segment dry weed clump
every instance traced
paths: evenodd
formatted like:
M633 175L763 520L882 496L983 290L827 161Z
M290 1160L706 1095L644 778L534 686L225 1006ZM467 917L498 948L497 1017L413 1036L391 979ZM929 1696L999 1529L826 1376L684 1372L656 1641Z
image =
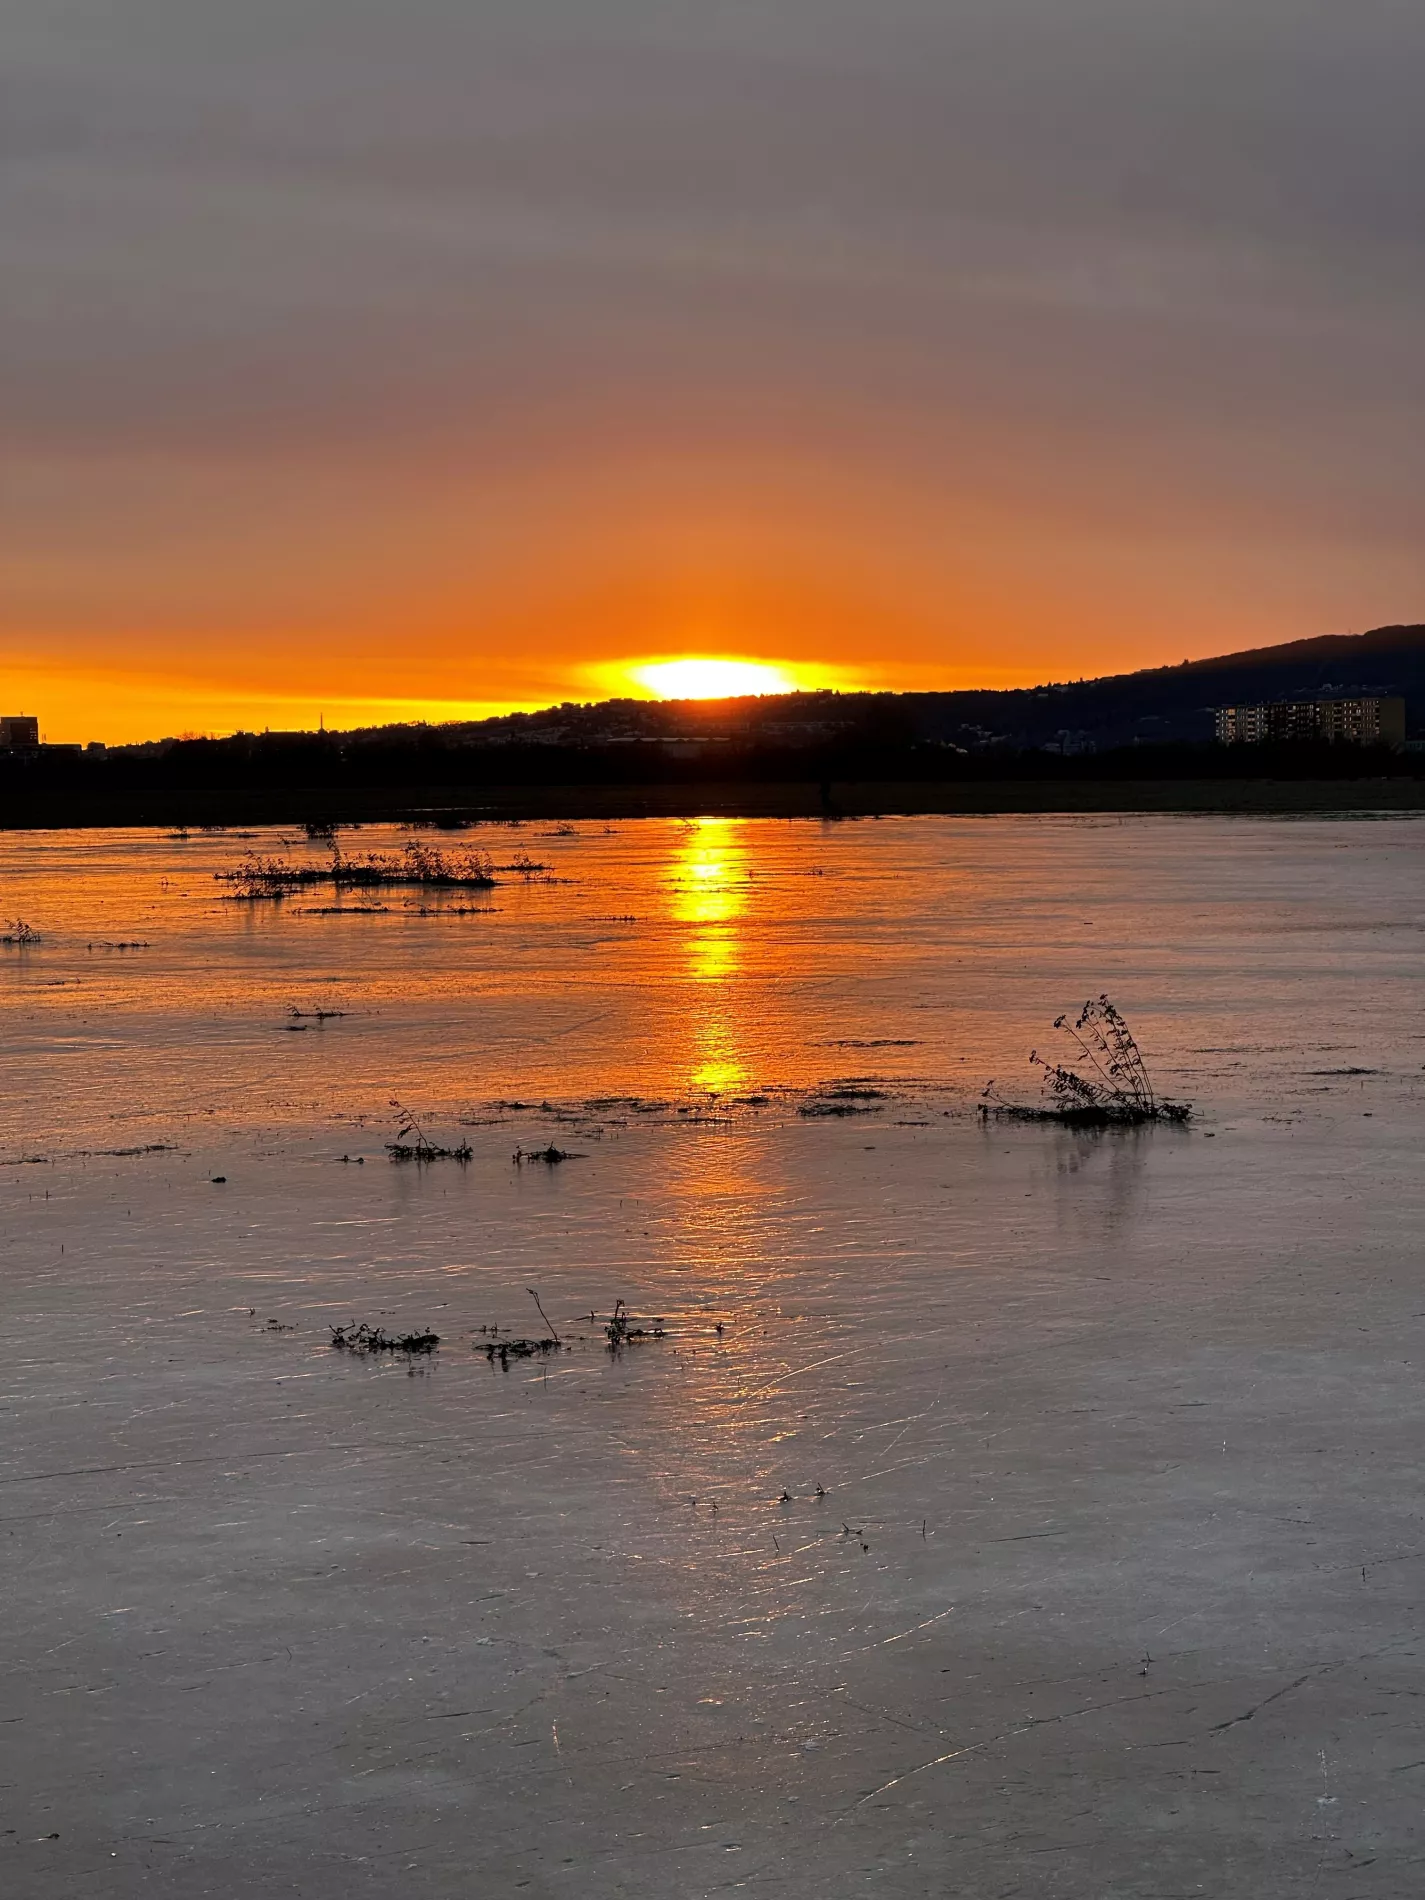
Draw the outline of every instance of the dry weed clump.
M280 900L301 889L326 884L338 891L406 886L427 889L490 889L496 882L490 857L474 850L447 852L420 840L409 841L399 853L370 852L355 856L343 855L339 843L333 840L331 861L324 865L299 865L271 855L250 852L238 867L215 873L217 880L233 887L232 896L239 901Z
M445 1159L467 1164L472 1159L472 1150L468 1140L450 1147L431 1140L415 1113L406 1107L396 1098L390 1098L390 1106L398 1110L399 1122L394 1139L386 1144L386 1151L393 1161L423 1164Z
M1060 1062L1032 1050L1029 1063L1038 1069L1045 1099L1035 1106L1004 1100L992 1079L983 1091L980 1114L1020 1120L1050 1121L1077 1126L1135 1125L1156 1122L1184 1123L1191 1115L1191 1106L1164 1100L1154 1090L1138 1043L1118 1010L1106 994L1087 1002L1074 1020L1062 1014L1053 1025L1071 1044Z
M440 1336L429 1329L393 1334L363 1322L331 1327L332 1348L361 1355L396 1354L433 1354L440 1342Z

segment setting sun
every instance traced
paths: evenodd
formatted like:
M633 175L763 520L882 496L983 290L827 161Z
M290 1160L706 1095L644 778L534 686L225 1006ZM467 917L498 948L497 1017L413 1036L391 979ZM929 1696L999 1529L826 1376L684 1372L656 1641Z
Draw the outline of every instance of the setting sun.
M707 699L785 693L797 690L799 685L789 672L776 665L740 660L692 657L637 666L631 670L631 677L663 699Z

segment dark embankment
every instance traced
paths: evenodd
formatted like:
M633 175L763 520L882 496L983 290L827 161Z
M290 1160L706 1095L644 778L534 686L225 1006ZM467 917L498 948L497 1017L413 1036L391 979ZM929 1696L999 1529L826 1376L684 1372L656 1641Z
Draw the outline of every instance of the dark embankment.
M472 821L526 819L606 820L703 815L840 818L914 813L1117 812L1243 813L1248 814L1425 810L1425 760L1339 749L1332 758L1272 760L1264 750L1249 759L1245 749L1185 756L1173 748L1144 748L1088 760L1057 760L1031 755L994 761L906 758L748 760L746 774L684 765L654 777L576 775L545 756L546 778L418 777L388 783L317 781L298 773L286 784L258 774L246 783L108 782L103 771L55 778L37 772L0 778L0 829L108 826L200 827L396 821L455 827Z

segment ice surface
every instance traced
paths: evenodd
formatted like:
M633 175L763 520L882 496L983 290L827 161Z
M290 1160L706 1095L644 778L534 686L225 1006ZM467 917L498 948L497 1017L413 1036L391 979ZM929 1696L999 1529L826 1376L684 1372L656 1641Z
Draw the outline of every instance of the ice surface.
M1147 820L627 827L570 838L475 833L482 846L550 859L561 884L502 883L488 917L322 917L220 905L211 875L243 842L70 834L0 844L5 904L45 938L7 958L0 1483L0 1884L19 1896L369 1895L786 1896L1401 1896L1419 1891L1421 1358L1421 829L1412 825ZM1201 1105L1193 1126L1091 1134L977 1122L974 1096L1086 993L1107 986L1140 1032L1161 1083ZM469 1165L388 1162L393 1092L472 1141ZM354 1319L443 1335L431 1361L333 1352L329 1326ZM542 1362L490 1363L484 1326L540 1334L532 1285L571 1349ZM888 1092L865 1116L802 1118L802 1093L855 1072ZM610 1355L597 1321L622 1296L667 1334ZM295 1033L284 1011L336 996L348 1015ZM515 1168L512 1151L554 1140L580 1159Z

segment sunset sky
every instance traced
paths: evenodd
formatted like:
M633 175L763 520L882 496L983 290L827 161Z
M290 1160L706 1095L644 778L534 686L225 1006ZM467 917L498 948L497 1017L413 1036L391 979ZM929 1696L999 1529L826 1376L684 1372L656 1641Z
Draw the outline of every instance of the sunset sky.
M757 660L797 683L887 687L1029 683L1425 616L1425 257L1418 228L1425 161L1425 8L1410 0L248 0L11 0L4 13L0 204L0 711L38 711L52 740L457 716L659 688L641 669L694 655Z

